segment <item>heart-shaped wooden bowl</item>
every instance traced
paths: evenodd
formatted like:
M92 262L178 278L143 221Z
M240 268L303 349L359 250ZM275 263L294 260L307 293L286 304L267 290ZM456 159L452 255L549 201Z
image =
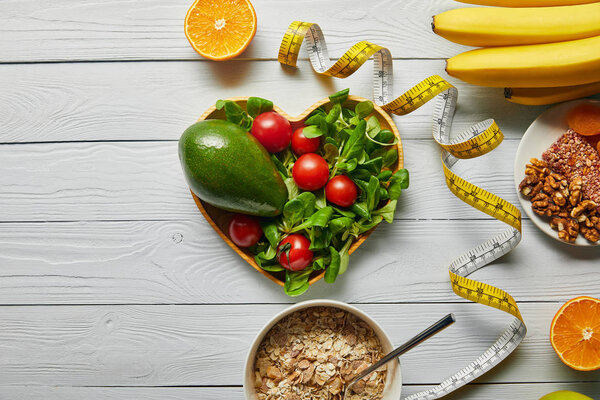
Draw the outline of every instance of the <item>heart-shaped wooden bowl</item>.
M272 273L264 270L254 261L254 257L250 252L235 245L226 234L229 221L234 214L217 208L199 199L193 192L192 194L195 202L202 214L223 240L242 258L255 269L274 282L283 286L285 277L283 272ZM398 130L392 119L381 107L374 105L373 115L377 115L382 129L390 129L398 139L396 146L398 153L398 160L391 170L395 172L403 167L403 151ZM274 110L289 120L293 130L303 126L310 113L322 105L327 111L332 106L328 97L315 103L300 115L295 117L290 116L278 107L274 105ZM202 114L199 120L212 119L225 119L224 110L217 110L214 105ZM373 232L374 228L359 236L350 247L349 254L353 253L367 238ZM368 100L357 96L349 96L343 106L353 109L357 103ZM308 281L310 285L324 277L325 271L315 271ZM235 102L245 109L248 97L236 97L228 99Z

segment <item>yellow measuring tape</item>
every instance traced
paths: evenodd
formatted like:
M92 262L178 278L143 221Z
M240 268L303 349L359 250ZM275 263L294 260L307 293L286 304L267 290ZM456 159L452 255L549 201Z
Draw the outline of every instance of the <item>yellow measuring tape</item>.
M389 113L400 115L408 114L433 99L437 99L433 114L433 138L442 148L441 160L447 186L454 195L473 207L505 223L509 228L452 261L449 269L450 279L453 291L463 298L501 310L515 316L514 320L496 342L474 361L433 388L408 396L407 400L435 399L444 396L487 372L498 364L516 348L526 335L526 328L516 302L506 291L466 277L514 249L521 239L521 213L515 206L503 199L468 182L454 173L451 169L460 160L481 156L495 149L503 141L503 134L494 121L490 119L476 124L455 138L449 137L458 97L458 90L441 77L434 75L422 81L398 97L393 98L393 62L391 54L387 48L365 41L357 42L335 62L331 63L322 31L317 24L295 21L289 27L285 33L279 50L278 59L280 63L295 67L302 43L306 39L309 58L314 69L321 74L344 79L355 72L370 58L374 59L373 87L374 101Z

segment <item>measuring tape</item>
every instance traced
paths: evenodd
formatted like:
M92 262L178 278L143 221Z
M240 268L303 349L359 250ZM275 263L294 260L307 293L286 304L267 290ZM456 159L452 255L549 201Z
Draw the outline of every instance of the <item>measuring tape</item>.
M503 199L472 184L455 174L451 168L462 159L478 157L495 149L503 141L503 135L496 123L490 119L476 124L454 139L449 137L458 97L458 90L438 75L427 78L397 98L393 98L393 60L389 50L381 46L365 41L355 44L337 61L331 64L323 34L319 25L295 20L289 27L284 36L279 50L278 59L280 63L295 67L302 43L306 38L309 57L314 69L321 74L344 79L360 68L370 57L374 57L374 71L373 75L374 101L390 114L405 115L415 110L432 99L437 98L433 114L433 138L442 147L441 160L447 186L454 195L473 207L509 225L506 230L467 252L453 261L449 268L450 280L454 292L465 299L492 307L508 313L515 317L513 321L495 343L474 361L433 388L408 396L406 400L437 399L450 393L489 371L515 350L526 335L526 327L515 300L506 292L493 286L468 278L469 275L509 252L517 246L521 238L521 213L515 206Z

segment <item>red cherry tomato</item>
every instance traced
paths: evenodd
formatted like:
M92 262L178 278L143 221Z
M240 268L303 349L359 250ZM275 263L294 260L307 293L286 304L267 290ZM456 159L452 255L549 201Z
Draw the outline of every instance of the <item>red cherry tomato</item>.
M309 191L313 191L322 187L327 183L329 175L329 168L327 163L320 155L313 153L307 153L298 158L292 168L292 174L295 181L299 188Z
M298 271L304 269L312 262L313 256L313 252L309 250L310 242L307 238L299 234L291 234L281 241L277 249L281 252L278 257L278 261L282 267L292 271ZM282 247L289 242L291 248L287 251L281 251ZM289 253L289 259L287 258Z
M229 236L236 245L240 247L249 247L257 243L262 236L264 234L257 218L242 214L236 214L231 220L228 227Z
M354 203L357 197L357 188L354 182L346 176L342 175L338 175L331 179L327 184L325 189L326 199L330 202L343 207L349 207Z
M292 134L291 126L288 120L276 112L271 111L260 114L254 119L251 131L252 135L264 146L266 150L272 153L280 152L289 146L291 140Z
M306 138L303 133L304 126L295 130L292 136L291 143L292 149L295 154L299 156L308 153L314 153L318 150L320 143L320 137L312 138Z

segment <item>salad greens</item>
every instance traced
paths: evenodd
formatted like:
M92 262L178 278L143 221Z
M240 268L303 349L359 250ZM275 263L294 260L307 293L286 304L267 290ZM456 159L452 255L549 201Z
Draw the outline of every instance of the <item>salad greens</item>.
M318 152L328 163L331 178L341 174L348 176L358 186L359 194L355 203L347 209L329 205L326 200L324 188L313 192L303 191L295 184L291 171L297 158L290 148L271 156L288 189L288 200L281 215L274 218L262 218L261 225L265 237L249 249L255 256L255 261L260 267L269 272L285 272L284 292L290 296L298 296L309 288L309 279L314 272L325 270L324 280L328 283L333 283L339 275L346 271L349 263L349 248L358 237L384 221L392 224L398 198L409 185L409 174L405 168L393 173L390 169L399 158L395 144L399 141L390 130L382 129L376 116L368 116L375 110L371 101L359 102L353 109L343 106L348 97L349 88L329 96L332 104L328 108L320 107L312 112L305 122L304 136L308 138L321 137L321 144ZM288 271L277 262L277 249L280 242L285 236L292 233L301 233L311 241L310 249L314 255L312 264L300 271ZM227 120L250 130L254 116L273 109L273 102L252 96L247 103L247 112L235 102L219 100L216 105L218 109L224 109Z
M240 126L249 131L252 126L253 119L260 114L272 110L273 106L272 102L268 100L256 97L250 97L246 103L247 112L238 104L230 100L218 100L216 103L217 110L224 109L227 120Z

